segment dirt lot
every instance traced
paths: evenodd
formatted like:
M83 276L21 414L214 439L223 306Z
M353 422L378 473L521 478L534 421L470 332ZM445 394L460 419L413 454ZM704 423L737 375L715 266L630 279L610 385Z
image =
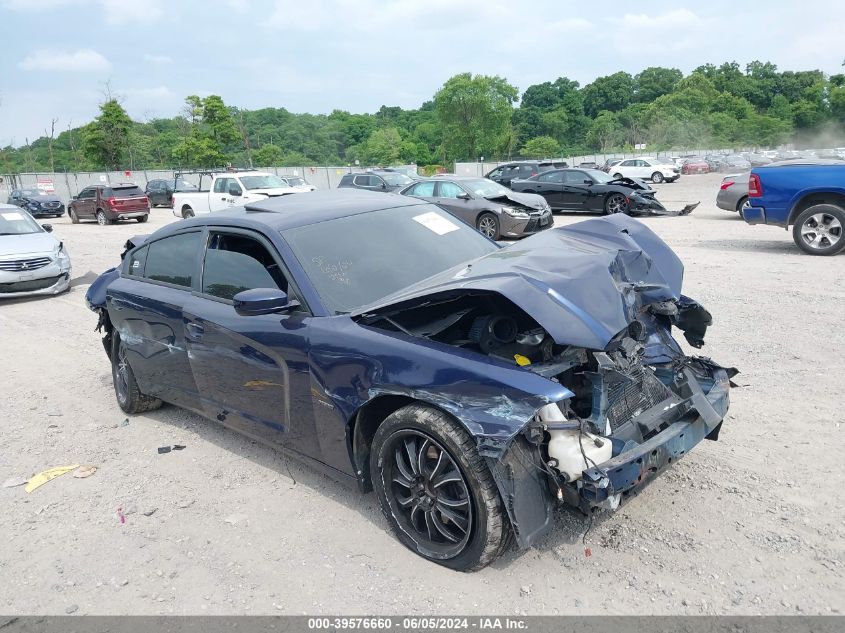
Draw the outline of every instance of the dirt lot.
M617 513L598 516L586 540L593 554L587 558L581 539L588 522L574 511L559 510L557 527L535 550L511 552L491 567L472 575L449 572L408 552L389 534L372 495L362 496L298 463L194 415L169 407L125 420L113 396L109 365L83 297L92 276L117 262L123 240L175 220L166 209L155 209L149 225L106 226L55 221L55 234L69 246L77 282L68 295L0 304L2 442L0 482L64 464L93 463L100 469L88 479L63 476L26 495L22 487L0 488L0 610L9 614L227 614L256 613L670 614L824 614L845 611L845 556L842 380L845 375L845 255L820 259L801 254L784 230L750 226L713 205L719 176L691 176L659 188L659 197L670 207L701 199L702 205L691 217L646 219L686 263L685 291L709 308L716 319L703 352L742 371L719 442L705 442ZM184 451L158 454L157 446L186 444ZM558 225L579 220L577 216L557 217Z

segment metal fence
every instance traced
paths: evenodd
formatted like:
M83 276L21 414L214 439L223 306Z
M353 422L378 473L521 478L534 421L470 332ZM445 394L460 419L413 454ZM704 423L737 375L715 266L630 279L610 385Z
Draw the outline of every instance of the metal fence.
M11 189L45 187L49 184L65 203L84 188L91 185L132 182L144 189L148 181L156 179L173 179L179 171L175 170L138 170L140 171L43 173L0 174L0 202L6 202ZM344 174L365 172L366 168L345 166L312 166L310 167L273 167L255 168L255 170L273 173L280 176L300 176L319 190L336 188ZM186 174L182 178L198 186L200 178L199 174ZM404 169L416 169L415 165L399 166ZM205 178L202 185L207 188L209 181Z

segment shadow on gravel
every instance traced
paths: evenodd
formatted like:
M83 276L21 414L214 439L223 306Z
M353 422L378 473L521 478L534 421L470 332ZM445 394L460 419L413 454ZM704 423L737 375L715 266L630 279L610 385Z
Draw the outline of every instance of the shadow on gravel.
M752 252L762 252L801 255L802 253L798 248L791 240L787 239L775 241L770 241L743 239L726 239L724 240L708 240L699 242L692 245L693 247L724 251L736 250Z

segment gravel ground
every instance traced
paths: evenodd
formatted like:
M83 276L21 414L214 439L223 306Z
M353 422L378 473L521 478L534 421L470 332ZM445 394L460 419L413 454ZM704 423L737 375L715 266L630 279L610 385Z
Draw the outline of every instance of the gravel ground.
M825 614L845 611L845 559L842 378L845 373L845 274L845 255L822 259L801 254L784 230L748 225L713 205L719 176L686 176L677 183L659 186L659 198L672 208L699 199L703 203L691 217L645 219L679 254L686 264L685 292L711 309L715 320L703 352L742 371L719 442L705 442L615 514L598 515L586 539L593 556L586 557L582 537L588 521L576 512L559 509L555 530L535 549L511 552L484 571L468 575L449 571L412 555L391 536L372 495L360 495L301 464L174 406L126 419L114 400L108 363L83 298L93 276L117 262L123 240L175 220L167 209L155 209L148 225L73 225L65 218L55 221L55 234L70 247L76 281L70 293L51 298L5 302L0 308L0 401L3 429L0 482L64 464L93 463L99 470L86 480L63 476L26 495L22 487L0 488L0 609L8 614L301 614L305 613L620 614ZM187 449L158 455L156 447L179 443ZM579 216L557 216L557 225L580 220Z

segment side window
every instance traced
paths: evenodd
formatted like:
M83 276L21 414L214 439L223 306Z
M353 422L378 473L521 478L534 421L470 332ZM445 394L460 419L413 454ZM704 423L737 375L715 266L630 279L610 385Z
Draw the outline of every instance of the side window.
M633 160L624 160L626 161L622 161L619 165L620 166L626 167L635 166L637 161Z
M227 193L228 188L228 184L229 178L217 178L214 182L213 193Z
M94 195L94 189L92 188L86 188L76 197L79 199L89 199L93 197Z
M363 187L368 187L373 186L370 175L356 175L353 181L355 185Z
M201 247L201 232L191 232L164 238L150 244L144 268L144 277L152 280L164 282L187 288L192 287L192 279Z
M497 179L501 177L503 172L503 168L500 167L495 169L489 173L486 177L489 179Z
M231 188L232 189L236 190L238 195L243 195L243 188L237 178L229 178L225 190L227 194Z
M144 273L145 264L147 256L148 246L143 246L143 247L133 252L129 257L129 261L127 265L126 273L130 275L142 277Z
M585 180L587 180L587 174L581 171L570 171L566 173L566 177L565 181L567 185L583 185Z
M465 193L463 189L455 183L446 181L437 182L438 186L438 197L443 198L450 198L455 199L461 194Z
M538 179L540 182L551 183L559 183L563 182L565 173L566 172L555 171L551 172L547 172L539 176Z
M416 185L411 189L410 194L414 196L427 197L434 197L435 182L422 182Z
M537 167L530 165L521 165L519 168L519 178L528 178L537 173Z
M229 300L241 291L259 288L278 288L287 292L287 281L278 265L265 247L257 240L238 234L215 233L211 236L205 256L202 283L202 293Z
M506 167L503 171L502 178L508 178L512 179L518 177L518 173L519 167L517 166Z

